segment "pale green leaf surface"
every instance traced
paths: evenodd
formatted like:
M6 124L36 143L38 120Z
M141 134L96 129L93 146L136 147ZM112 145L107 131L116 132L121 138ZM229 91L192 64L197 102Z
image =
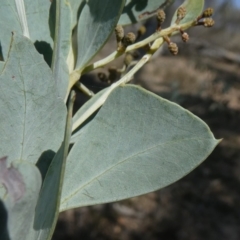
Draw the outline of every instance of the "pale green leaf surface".
M49 17L49 12L51 1L33 0L24 0L25 11L26 15L28 30L29 30L30 38L34 43L36 40L45 42L52 46L53 42L51 38L50 33L48 21ZM15 2L15 0L10 0L6 1L1 1L0 8L0 30L1 28L0 39L4 60L7 58L8 51L11 39L11 32L15 32L23 34L23 30L21 24L17 9Z
M105 103L91 122L83 129L80 137L71 150L68 159L66 169L66 178L64 184L61 203L61 210L84 206L116 201L146 193L162 188L176 181L197 167L212 151L218 142L214 137L207 125L201 120L188 111L179 106L138 87L128 86L120 87L113 91Z
M0 73L1 73L4 67L5 63L5 62L0 61Z
M69 80L69 70L66 62L66 58L65 60L60 52L59 55L55 63L54 73L53 71L55 81L56 83L56 87L58 91L58 95L61 99L65 99L66 93L67 95L67 91Z
M54 225L54 221L58 212L58 207L57 202L60 197L59 192L61 172L63 164L63 149L64 145L62 145L56 154L52 161L51 165L50 165L42 186L38 202L35 213L35 217L32 232L29 238L30 239L46 240L53 230Z
M54 8L53 11L56 10L56 14L52 14L51 17L53 22L55 22L54 27L55 32L54 37L54 44L52 64L52 68L54 77L58 91L58 96L64 99L67 92L69 76L69 72L68 67L66 63L66 60L70 50L71 40L72 29L71 28L71 20L72 22L70 4L67 0L61 0L56 2L56 8L52 6Z
M182 19L180 23L182 24L190 22L194 20L202 13L205 1L203 0L185 0L181 6L186 8L186 16ZM171 22L171 25L175 24L177 17L177 10L176 10Z
M110 0L94 1L96 0L89 0L83 5L78 22L77 33L77 39L78 45L76 65L76 69L82 69L96 54L103 46L108 39L113 30L116 25L122 11L123 5L124 7L125 0L114 1Z
M17 240L21 239L28 240L35 240L29 237L32 229L32 225L34 218L35 209L41 186L41 176L37 167L33 164L26 161L14 161L13 166L22 176L25 187L25 191L23 196L19 199L17 201L13 201L8 194L4 196L3 200L6 207L7 212L8 216L8 229L9 235L11 240Z
M135 23L140 21L145 20L150 17L154 14L147 14L141 17L139 16L142 14L146 12L152 12L159 8L163 9L170 5L175 0L141 0L143 1L135 0L127 0L121 16L118 24L123 25L127 25Z
M65 59L66 59L69 53L71 42L72 29L71 28L72 14L70 6L70 2L67 0L59 0L52 5L50 11L50 25L53 32L52 33L54 40L54 51L56 55L56 59L59 53L60 51Z
M0 76L0 107L1 111L0 120L0 134L1 138L0 149L0 156L7 156L10 162L16 159L22 159L36 164L38 159L43 152L48 150L57 151L63 139L66 113L66 108L62 99L58 98L56 89L51 70L46 63L43 58L36 50L34 46L30 40L15 34L13 36L10 52L3 71Z
M85 0L69 0L72 13L72 23L71 25L72 29L76 26L78 19L78 12L81 8L81 7Z
M35 219L33 227L35 232L33 232L32 239L45 240L50 240L52 236L57 220L59 212L60 201L63 181L69 145L71 133L72 121L72 117L73 101L71 101L69 105L69 110L68 114L66 127L64 141L52 161L50 165L43 183L39 197L38 203L36 209Z

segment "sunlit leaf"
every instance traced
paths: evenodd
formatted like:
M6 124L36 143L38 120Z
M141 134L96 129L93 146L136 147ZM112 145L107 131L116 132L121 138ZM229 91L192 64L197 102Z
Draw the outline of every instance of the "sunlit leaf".
M71 133L72 121L72 116L73 104L74 98L72 98L69 104L69 108L65 133L64 141L61 146L57 153L53 159L49 167L40 192L38 202L35 213L35 218L33 227L34 231L31 240L35 239L42 240L51 239L57 220L59 212L60 201L61 197L62 187L64 176L66 162L69 146Z
M162 188L176 181L187 174L199 165L211 152L218 142L214 137L207 125L201 120L186 110L177 105L159 97L147 91L137 87L131 86L120 87L113 91L106 102L86 128L81 129L81 134L70 152L67 163L66 172L67 179L65 179L61 204L61 210L77 207L109 202L116 201L146 193Z
M43 152L48 150L57 151L63 139L66 112L66 108L64 102L58 96L51 70L46 63L40 54L36 50L30 40L17 34L13 34L10 52L5 67L0 76L0 107L1 111L0 118L0 134L1 138L0 151L0 156L8 156L9 162L16 159L22 159L30 162L35 163Z
M78 13L81 9L83 5L85 0L69 0L72 13L72 30L75 27L78 21Z
M1 73L5 64L5 62L0 61L0 73Z
M51 1L34 0L23 0L25 10L26 16L25 15L26 20L27 28L29 32L30 38L33 42L38 41L47 45L52 46L53 42L50 35L49 25L48 20L49 22L49 12ZM18 0L9 0L7 1L1 1L0 8L0 26L1 32L0 34L1 44L4 60L6 60L11 39L11 33L14 32L24 35L24 30L22 26L21 21L22 17L18 15L21 13L18 11L16 2L21 2Z
M51 7L51 11L50 18L52 26L53 36L54 40L53 55L51 67L52 67L54 77L58 91L58 95L64 100L67 92L69 77L69 70L66 61L68 56L70 52L72 30L71 27L71 11L69 2L62 0L58 1L54 1Z
M77 35L76 33L77 38L78 48L77 46L76 68L81 69L88 63L103 46L105 44L117 23L123 8L125 0L114 1L110 0L94 1L96 0L89 0L83 4L80 12L80 16L78 20Z
M13 161L11 167L4 171L9 171L9 175L8 178L12 183L11 189L7 188L4 197L2 197L2 202L7 212L7 234L11 239L16 240L14 239L35 240L29 237L32 230L32 226L34 219L34 215L38 197L41 185L41 176L38 170L35 165L26 161ZM12 198L11 192L15 185L19 186L20 183L24 188L24 190L21 195L18 199ZM21 181L16 181L16 178L21 179Z

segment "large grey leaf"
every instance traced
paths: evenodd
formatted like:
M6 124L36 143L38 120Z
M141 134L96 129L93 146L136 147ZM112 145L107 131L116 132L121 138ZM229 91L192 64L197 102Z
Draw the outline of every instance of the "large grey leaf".
M24 2L26 16L28 31L29 29L30 38L33 42L37 41L46 43L52 46L53 41L52 40L50 34L49 26L48 22L49 18L49 12L51 1L33 0L9 0L5 1L1 1L0 8L0 30L1 28L0 39L4 60L7 58L7 55L11 38L11 32L15 32L23 34L23 31L21 23L19 14L16 3Z
M113 30L119 18L123 8L125 0L112 1L113 0L102 0L100 1L90 0L83 3L82 8L80 12L80 16L78 21L77 32L77 41L78 45L76 65L76 69L82 69L95 55L102 47L105 43L109 37Z
M78 140L72 148L68 158L66 170L66 178L64 184L61 205L61 210L66 210L71 208L115 201L135 196L159 189L168 185L176 181L191 171L201 163L211 152L218 142L214 137L207 125L201 120L188 111L179 106L138 87L130 86L120 87L113 91L103 106L99 111L95 117L82 132Z
M173 2L175 1L173 0L127 0L121 16L119 22L120 25L127 25L138 22L142 20L144 20L152 16L151 12L152 12L159 8L163 9L165 8Z
M59 212L60 201L66 162L68 152L71 133L72 121L72 115L73 103L74 99L72 98L69 105L69 110L67 118L67 122L66 127L64 141L62 145L52 161L49 167L40 192L39 197L38 203L36 209L35 217L32 234L27 238L30 240L38 239L39 240L50 240L54 230Z
M41 176L38 170L35 165L26 161L14 161L11 167L5 170L4 176L6 181L10 181L9 187L6 192L5 196L2 198L7 212L7 232L4 239L0 238L3 240L8 239L6 236L7 234L11 240L25 239L26 240L34 240L29 238L29 235L31 231L34 217L35 209L41 185ZM18 198L14 198L11 192L16 191L19 187L23 189L21 191L18 195Z
M0 134L1 138L0 149L0 156L8 156L9 161L17 159L21 159L36 163L41 154L45 151L50 150L54 151L58 150L63 139L66 111L65 103L57 96L57 92L51 70L45 62L42 56L38 54L34 46L30 40L24 37L14 34L12 38L11 48L9 53L9 57L3 70L0 77L0 107L1 111L0 118Z
M59 212L59 206L61 195L62 186L65 169L65 165L69 147L70 136L71 134L73 101L71 100L69 114L68 114L64 141L59 150L53 159L49 167L39 195L41 183L41 177L37 168L33 165L25 161L23 166L22 162L19 170L14 164L13 167L7 168L6 157L0 158L0 183L3 183L7 188L2 196L4 196L5 203L7 208L9 230L7 234L11 236L11 240L19 239L32 240L36 239L41 240L50 240L54 230ZM3 188L0 184L0 189L4 189ZM7 239L5 235L3 240Z

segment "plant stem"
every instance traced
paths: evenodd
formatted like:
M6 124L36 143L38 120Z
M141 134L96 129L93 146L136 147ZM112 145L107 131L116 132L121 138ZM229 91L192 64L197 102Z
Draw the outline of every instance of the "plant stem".
M158 43L157 39L160 39L160 42L163 41L162 37L167 36L171 36L177 34L179 34L179 30L185 30L191 27L196 25L196 20L190 22L182 24L177 25L175 24L169 27L170 28L163 29L152 34L152 35L145 39L141 41L131 45L126 48L125 51L115 51L105 58L90 65L89 65L83 69L78 69L74 71L70 74L69 84L65 100L66 103L67 97L71 89L77 82L80 78L82 74L86 73L95 69L103 67L117 58L125 53L145 46L154 41L155 41L150 49L150 52L153 51L152 55L156 50L153 50ZM137 63L135 66L128 74L135 68L139 69ZM111 90L111 87L116 85L113 84L110 88ZM104 94L104 95L108 93L108 91Z
M164 42L163 38L160 38L155 41L151 47L147 54L145 54L137 64L123 77L118 81L112 84L106 92L80 117L77 121L73 123L72 130L73 131L77 128L88 118L98 109L102 106L112 91L119 86L124 85L129 82L132 78L132 77L142 66L148 62L151 57Z
M174 35L178 33L179 31L179 29L184 30L194 25L195 25L195 21L187 23L180 25L173 25L170 27L154 33L152 35L145 39L141 41L131 45L127 47L125 51L115 51L105 58L102 59L94 63L89 65L82 70L82 74L83 74L96 69L99 68L103 67L117 58L125 53L141 48L147 45L157 39L162 37L170 35ZM79 72L79 70L75 70L78 72Z
M82 92L88 96L91 97L93 97L95 94L85 86L85 85L78 81L75 85L75 87L76 87Z

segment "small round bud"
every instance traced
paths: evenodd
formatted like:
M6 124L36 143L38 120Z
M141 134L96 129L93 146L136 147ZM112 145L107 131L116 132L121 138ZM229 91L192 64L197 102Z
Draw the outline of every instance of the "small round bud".
M146 27L143 25L141 25L137 32L137 35L136 40L139 40L146 32Z
M124 37L124 30L122 26L121 25L117 25L115 29L115 32L116 38L118 42L122 40Z
M169 51L174 55L177 55L178 53L178 48L177 44L176 44L172 42L170 42L168 46Z
M129 66L134 59L133 55L129 53L128 52L125 56L124 60L124 64L127 66Z
M103 82L107 82L108 80L108 78L106 74L102 72L100 72L97 74L100 81Z
M135 34L131 32L129 33L124 37L122 41L125 48L126 47L127 47L135 42L136 38Z
M143 24L138 30L137 35L138 33L138 37L139 37L145 34L146 30L146 28Z
M187 12L185 7L179 7L177 11L177 17L176 24L180 24L178 23L185 17Z
M140 56L139 52L135 50L136 51L131 51L131 54L135 60L136 59L140 57Z
M157 16L158 24L160 25L165 21L166 17L166 16L165 12L161 9L157 11Z
M182 35L182 38L183 42L188 42L189 38L189 36L185 31Z
M213 8L208 8L203 12L202 17L203 18L208 18L212 16L214 12Z
M204 20L203 18L203 23L204 27L212 27L215 23L213 19L211 18L205 18Z

